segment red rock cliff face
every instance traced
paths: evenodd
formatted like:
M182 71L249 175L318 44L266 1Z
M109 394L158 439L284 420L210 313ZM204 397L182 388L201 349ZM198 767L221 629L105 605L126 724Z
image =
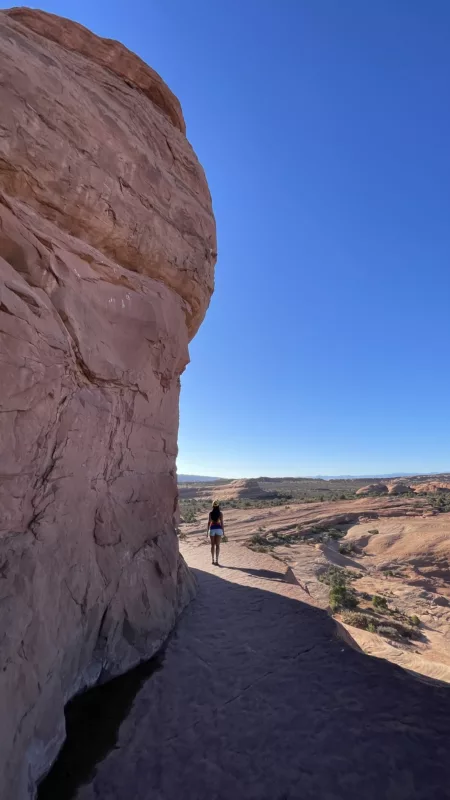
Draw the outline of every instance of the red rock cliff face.
M36 780L47 770L64 737L63 705L74 693L105 675L121 672L158 649L193 590L192 580L179 556L175 528L177 493L175 469L178 422L179 377L188 360L188 343L203 319L212 291L216 250L214 221L205 176L187 140L180 105L158 75L118 43L102 40L74 23L38 11L15 9L0 13L0 421L1 450L0 493L0 797L13 800L31 797Z

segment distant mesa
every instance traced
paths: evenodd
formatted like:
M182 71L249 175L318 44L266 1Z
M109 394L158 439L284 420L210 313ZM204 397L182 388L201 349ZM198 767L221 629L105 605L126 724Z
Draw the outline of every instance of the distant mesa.
M356 491L356 495L361 496L379 496L384 495L389 493L389 489L387 485L383 483L372 483L365 486Z
M241 479L220 484L215 484L210 483L204 486L179 486L179 495L181 499L202 499L200 500L217 499L220 501L241 500L270 500L280 497L279 492L274 491L270 492L263 489L260 485L257 479Z
M262 500L273 499L278 496L278 492L268 492L261 487L257 479L242 479L233 481L225 486L220 488L218 495L218 499L225 500L243 499Z

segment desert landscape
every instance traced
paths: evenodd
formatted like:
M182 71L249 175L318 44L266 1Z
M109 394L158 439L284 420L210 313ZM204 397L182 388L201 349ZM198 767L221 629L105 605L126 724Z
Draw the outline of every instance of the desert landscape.
M190 343L200 329L213 295L217 254L216 225L207 177L186 134L186 121L178 98L155 70L114 38L103 38L77 22L36 9L14 8L0 11L0 393L1 470L0 489L0 800L431 800L450 799L450 474L381 476L372 479L271 477L226 479L178 474L181 378L191 358ZM244 69L224 69L231 59L219 57L220 81L203 82L222 37L210 36L218 21L201 28L200 20L219 4L186 5L190 34L180 22L178 45L172 20L164 38L144 2L137 13L128 7L95 22L96 4L81 4L79 14L113 33L139 31L151 57L156 44L175 83L190 97L187 118L197 140L213 174L231 146L232 160L251 162L263 133L242 124L243 110L258 94L264 103L264 133L277 159L269 163L266 151L257 178L225 175L227 204L242 221L236 277L207 334L206 381L200 388L210 415L208 428L196 401L189 467L214 475L215 465L194 459L196 452L214 453L227 437L218 424L225 412L233 414L228 446L234 459L237 422L246 428L255 403L266 398L267 341L276 352L275 412L289 423L285 440L297 458L294 430L301 415L288 419L287 402L300 395L295 379L299 337L310 347L328 315L321 267L318 298L301 284L301 309L293 279L301 275L295 260L290 280L277 266L298 248L297 187L305 177L291 170L295 155L286 140L288 125L279 125L280 91L283 87L292 113L291 91L263 43L258 43L270 81L248 55L256 24L252 12L247 35L222 3L230 27L233 62L239 38L244 44ZM292 210L295 246L280 254L287 221L281 213L279 234L263 245L271 260L252 283L245 301L242 274L259 239L250 232L258 198L272 171L277 184L264 201L271 237L276 205ZM262 361L256 366L239 339L234 359L246 358L239 371L228 355L237 315L218 324L220 310L234 313L237 297ZM212 500L219 500L226 521L219 563L212 563L206 521ZM220 139L219 110L228 123L233 102L247 73L253 74L236 120L235 137ZM279 191L278 158L287 152L295 200ZM264 282L270 298L259 332L253 321ZM289 342L295 348L284 381L278 360ZM276 428L264 462L269 473L279 449ZM296 333L286 336L274 315L277 306ZM304 319L307 304L321 320L315 329ZM238 207L245 182L252 187L244 212ZM329 386L322 352L316 361ZM323 422L311 393L312 416ZM214 335L225 335L222 357ZM348 348L340 348L347 364L353 364ZM288 295L294 298L293 313L285 310ZM228 398L248 403L237 411ZM193 54L204 58L196 73Z
M306 593L310 603L328 611L364 652L394 662L423 678L450 683L450 477L445 475L377 479L368 483L366 479L256 479L206 483L180 483L180 539L209 546L205 534L210 503L213 498L220 499L226 522L227 540L258 552L270 554L275 562L281 562ZM222 549L224 562L227 557L227 542Z

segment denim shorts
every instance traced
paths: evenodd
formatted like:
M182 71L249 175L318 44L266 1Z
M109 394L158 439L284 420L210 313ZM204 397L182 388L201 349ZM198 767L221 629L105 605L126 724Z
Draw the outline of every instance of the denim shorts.
M223 529L219 526L211 526L210 529L210 536L222 536L223 534Z

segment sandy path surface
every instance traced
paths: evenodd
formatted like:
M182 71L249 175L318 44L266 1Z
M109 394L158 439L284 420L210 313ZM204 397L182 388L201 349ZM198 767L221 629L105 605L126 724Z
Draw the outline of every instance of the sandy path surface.
M298 585L284 581L286 567L265 554L255 553L233 542L222 547L223 567L211 567L209 549L199 538L182 546L186 559L195 572L199 586L198 597L186 611L168 645L162 668L143 686L126 721L122 724L116 749L99 765L95 779L79 791L77 800L249 800L381 800L443 800L450 797L450 690L425 684L390 663L354 651L337 638L334 624L324 611L303 602L307 596Z

